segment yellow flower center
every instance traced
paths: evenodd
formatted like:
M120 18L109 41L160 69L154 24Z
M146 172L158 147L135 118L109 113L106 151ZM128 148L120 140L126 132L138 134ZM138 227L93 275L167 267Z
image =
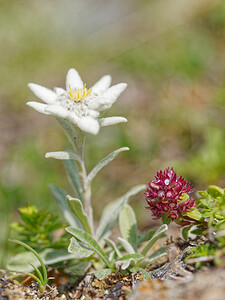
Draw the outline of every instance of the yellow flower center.
M83 89L71 89L71 87L69 84L69 95L71 99L75 102L80 102L89 95L92 91L92 89L89 91L86 90L86 84L84 84Z

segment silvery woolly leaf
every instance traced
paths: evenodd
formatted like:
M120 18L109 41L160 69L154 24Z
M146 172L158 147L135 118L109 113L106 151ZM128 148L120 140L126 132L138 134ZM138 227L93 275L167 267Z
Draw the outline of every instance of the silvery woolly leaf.
M98 270L94 272L95 277L99 279L100 280L104 279L104 278L112 273L112 270L110 269L101 269L99 270Z
M120 152L129 150L129 148L127 147L123 147L121 148L116 150L111 153L99 162L92 170L89 174L87 179L88 185L90 185L92 181L97 174L100 170L114 159Z
M167 232L168 226L165 224L163 224L154 234L152 237L143 249L142 248L141 254L143 254L145 256L149 250L159 238L161 238L164 234L166 230Z
M119 223L120 231L122 235L122 237L130 243L135 251L136 251L137 247L137 223L135 214L131 206L127 204L126 203L120 212L119 217Z
M40 267L40 263L35 256L31 252L25 251L26 252L21 252L15 255L11 256L9 261L7 265L7 269L10 270L20 272L29 272L33 271L33 270L32 266L28 264L31 263L36 267ZM39 254L45 264L48 265L54 264L63 261L75 259L73 255L68 253L67 249L54 249L48 248L39 253Z
M67 193L67 192L60 188L52 184L48 186L50 187L50 188L57 201L57 203L65 219L68 223L69 225L74 226L81 227L81 225L80 223L70 211L67 205L66 199Z
M88 220L87 216L84 211L82 202L78 199L70 197L72 196L67 195L67 201L68 207L69 207L71 211L74 215L79 221L83 227L83 229L87 232L92 235L92 233Z
M91 250L81 247L77 240L73 237L70 239L70 243L68 248L68 252L74 255L74 259L86 258L87 257L91 256L94 252Z
M116 268L124 270L128 268L130 265L134 263L135 264L141 260L143 259L143 255L142 255L138 253L133 253L135 254L128 254L122 257L118 260L115 263Z
M167 255L167 251L170 246L165 246L163 247L162 247L157 250L150 255L147 259L147 261L148 263L158 259L159 258L164 256Z
M28 263L32 263L35 267L39 267L41 264L33 254L34 253L30 252L24 251L26 252L21 252L15 255L11 255L9 261L6 266L7 270L21 272L29 272L33 271L33 267ZM40 253L39 254L40 256Z
M73 255L69 254L67 250L68 249L45 249L40 255L46 265L50 264L54 264L60 262L60 261L64 261L73 259Z
M171 246L165 246L163 247L162 247L155 251L148 257L144 259L141 263L141 267L143 267L143 268L148 264L153 262L154 261L155 261L160 258L167 255L167 249Z
M68 138L68 139L74 148L74 143L76 139L77 133L76 135L76 131L73 125L68 121L58 118L57 119L58 123L59 122L63 129L65 133Z
M109 233L116 222L120 212L124 205L128 203L129 199L145 189L146 189L146 185L137 185L129 190L127 193L115 201L108 204L103 211L96 233L96 237L99 242L101 240Z
M111 248L115 251L116 255L120 258L122 257L122 255L119 250L115 243L111 239L105 238L106 243L110 246L111 246Z
M156 231L156 229L149 229L146 233L138 234L138 246L139 246L144 242L150 240Z
M117 260L117 255L115 251L113 249L111 252L107 254L110 262L115 262L116 258Z
M60 160L74 160L80 163L81 165L81 160L79 156L76 154L71 152L65 151L58 151L54 152L48 152L45 154L45 158L52 158Z
M106 266L110 267L110 262L106 255L96 241L87 233L83 230L75 227L68 227L67 226L66 231L73 235L77 239L83 243L97 254L100 258L105 264Z
M89 261L82 261L72 266L65 270L68 270L69 272L75 274L73 275L83 276L88 270L91 266L92 263Z
M115 262L115 264L116 268L120 270L120 269L125 270L129 267L132 261L136 262L135 261L133 258L131 258L127 260L123 260Z
M72 160L65 160L64 163L67 173L68 181L70 182L71 186L78 197L79 199L83 200L83 198L82 185L80 180L79 171L76 162Z
M135 252L135 251L131 244L126 240L122 238L118 237L118 239L121 245L123 246L124 250L127 250L125 251L131 254L134 254Z

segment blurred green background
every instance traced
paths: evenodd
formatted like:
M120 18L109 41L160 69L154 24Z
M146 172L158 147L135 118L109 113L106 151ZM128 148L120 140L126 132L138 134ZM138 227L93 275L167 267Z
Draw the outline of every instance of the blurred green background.
M93 199L96 221L104 205L127 191L133 185L147 182L154 177L156 171L172 166L198 189L205 189L209 183L224 186L225 176L225 29L225 2L221 0L122 0L88 0L76 1L70 0L40 1L28 0L0 1L0 114L0 130L1 134L0 155L0 229L0 262L8 231L9 222L18 219L17 208L28 203L34 204L39 208L47 207L53 212L58 213L54 199L48 187L49 183L57 184L71 192L66 179L63 164L59 161L44 158L45 152L68 149L68 145L66 139L54 118L41 115L25 105L27 101L37 100L27 87L29 81L51 88L58 86L64 87L65 75L70 67L75 67L89 87L105 74L111 74L114 84L127 81L128 87L107 115L119 115L127 117L130 122L112 127L103 128L98 136L89 136L86 149L87 165L89 170L105 155L122 146L130 146L130 151L121 154L95 178L93 189ZM137 213L141 229L150 225L151 219L149 211L144 210L145 202L142 194L131 201Z

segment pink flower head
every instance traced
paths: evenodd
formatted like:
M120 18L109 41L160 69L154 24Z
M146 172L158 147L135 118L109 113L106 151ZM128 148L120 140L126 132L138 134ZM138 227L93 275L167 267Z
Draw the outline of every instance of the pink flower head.
M175 220L184 213L192 210L196 206L195 201L193 198L188 199L182 202L182 193L191 194L194 190L189 182L187 182L182 176L178 177L175 171L171 168L167 168L164 172L162 171L156 173L155 180L149 181L149 188L145 192L145 197L149 207L146 208L151 210L155 219L161 218L163 214L167 214L167 217Z

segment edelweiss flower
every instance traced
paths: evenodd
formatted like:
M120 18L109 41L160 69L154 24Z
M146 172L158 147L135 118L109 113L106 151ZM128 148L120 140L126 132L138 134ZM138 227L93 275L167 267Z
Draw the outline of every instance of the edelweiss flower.
M37 111L44 114L58 117L67 120L75 125L83 131L93 134L97 134L99 132L100 126L104 126L113 125L118 123L128 121L122 117L115 117L101 118L99 114L112 106L128 84L122 83L109 87L111 82L111 77L108 75L104 76L94 85L88 90L87 89L80 76L76 70L72 68L68 71L66 79L66 90L59 88L55 88L54 91L33 83L29 83L28 86L36 96L42 100L45 104L37 102L29 102L26 104L33 108Z
M162 217L162 215L167 214L167 218L171 218L172 220L176 220L177 218L182 216L182 214L188 212L192 210L196 207L195 199L191 198L183 201L182 196L183 193L190 194L194 191L190 184L181 176L179 178L173 168L168 168L163 172L161 171L156 174L155 179L149 182L149 189L146 190L145 193L146 200L149 206L150 207L146 207L151 210L155 219L158 219Z

